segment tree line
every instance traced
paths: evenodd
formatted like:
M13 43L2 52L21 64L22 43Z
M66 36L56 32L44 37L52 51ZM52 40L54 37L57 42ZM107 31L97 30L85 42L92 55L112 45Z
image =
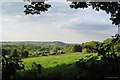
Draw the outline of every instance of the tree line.
M3 44L2 47L2 54L5 54L11 56L25 58L29 57L33 57L52 55L64 54L69 53L67 54L72 53L78 52L81 53L98 53L98 49L104 47L108 46L109 47L113 40L113 38L108 38L102 42L96 41L85 42L81 44L69 44L62 46L57 45L51 46L47 45L49 46L44 47L41 45L37 46L39 45L37 44L38 45L32 44L25 45L27 44L19 45L9 45L9 43L7 44ZM115 47L115 51L119 53L120 51L120 42L119 42L113 47ZM109 51L112 52L112 50ZM111 47L110 49L112 49Z

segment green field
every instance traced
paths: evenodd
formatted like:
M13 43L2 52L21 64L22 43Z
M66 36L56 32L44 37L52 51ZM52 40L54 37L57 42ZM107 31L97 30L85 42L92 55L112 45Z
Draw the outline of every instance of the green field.
M64 54L52 56L44 56L31 58L27 58L23 59L23 64L25 65L25 69L28 70L32 69L31 68L32 63L35 62L38 64L38 63L42 65L43 68L41 76L43 76L45 78L59 78L57 77L62 76L61 79L66 77L67 78L72 78L76 77L76 74L77 76L79 72L78 69L77 69L75 64L76 62L77 61L81 58L85 58L85 56L90 55L90 54L89 54L74 53L70 54ZM94 56L96 56L96 54L92 54ZM31 76L30 74L29 77Z
M88 55L91 55L89 54L84 54L78 53L75 53L71 54L64 54L60 55L48 56L43 56L39 57L29 58L23 59L23 63L27 66L25 66L27 70L29 66L30 67L33 62L39 63L43 66L42 67L46 68L55 67L59 65L66 64L70 64L74 63L78 60L80 59L78 58L83 58Z

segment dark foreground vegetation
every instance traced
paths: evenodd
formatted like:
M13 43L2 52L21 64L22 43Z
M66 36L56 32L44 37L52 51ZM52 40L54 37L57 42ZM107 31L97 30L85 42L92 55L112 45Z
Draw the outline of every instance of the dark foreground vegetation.
M32 43L22 42L19 44L20 42L3 42L1 52L2 50L2 80L11 80L9 79L18 80L22 80L20 79L27 80L33 80L36 78L42 80L67 80L102 80L106 79L109 80L114 79L119 80L120 78L120 35L118 34L116 34L116 35L101 42L96 41L86 42L82 44L68 44L57 42L52 42L52 45L44 43L44 45L37 42ZM68 56L71 54L79 54L81 56L74 56L72 55L72 57ZM52 56L57 56L52 58L51 59ZM43 55L44 57L44 58L42 57ZM60 56L60 60L59 58Z

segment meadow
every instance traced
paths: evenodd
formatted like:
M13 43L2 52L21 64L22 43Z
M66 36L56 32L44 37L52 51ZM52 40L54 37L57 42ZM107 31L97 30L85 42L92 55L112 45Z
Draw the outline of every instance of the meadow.
M79 73L79 68L76 67L76 62L80 60L79 59L83 58L86 59L90 59L85 57L90 55L94 56L97 56L97 53L86 54L78 53L72 53L70 54L63 54L59 55L43 56L39 57L29 58L22 59L23 63L25 66L25 70L29 72L30 71L33 69L32 65L35 61L36 64L41 64L42 66L42 70L41 74L36 74L36 76L34 75L33 77L30 73L30 76L29 74L25 75L28 76L30 78L38 78L36 77L40 78L38 77L42 78L41 77L45 79L59 79L57 78L61 79L65 79L63 78L70 79L77 78L77 77Z
M82 58L88 55L91 55L89 54L75 53L73 53L69 54L64 54L58 55L44 56L39 57L27 58L23 59L23 64L27 65L25 67L25 69L28 69L29 65L30 67L33 62L39 63L43 66L42 67L46 68L55 67L59 65L66 64L70 64L74 63L78 60L80 59L78 58Z

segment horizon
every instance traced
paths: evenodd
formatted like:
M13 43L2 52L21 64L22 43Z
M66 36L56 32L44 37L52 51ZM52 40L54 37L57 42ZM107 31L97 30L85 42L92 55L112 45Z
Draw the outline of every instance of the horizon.
M24 11L24 7L23 6L27 3L21 2L3 2L2 5L2 25L0 25L1 29L1 33L2 33L0 41L59 41L67 43L80 43L92 41L100 41L100 42L110 37L118 32L118 27L114 25L113 26L110 20L109 21L110 15L111 14L106 14L106 12L100 10L99 12L94 10L90 7L86 9L77 9L79 10L71 9L69 6L70 3L64 2L46 2L49 3L53 6L46 12L44 12L39 15L25 15L23 11Z
M51 42L59 42L67 44L83 44L81 43L72 43L61 41L38 41L32 40L26 41L22 40L24 41L0 41L0 43L6 42L10 43L8 42L14 42L12 43L17 42L46 42L44 43Z
M82 43L75 43L75 42L74 43L72 42L73 43L61 41L60 40L59 41L58 40L54 40L54 41L47 41L47 40L44 40L44 41L38 41L38 40L8 40L8 41L0 41L0 42L62 42L62 43L66 43L66 44L82 44ZM97 41L97 40L91 40L91 41ZM102 42L102 41L98 41L98 42ZM87 42L90 42L90 41L87 41ZM85 43L84 41L83 43ZM106 40L106 39L105 39ZM104 41L104 40L103 40Z

